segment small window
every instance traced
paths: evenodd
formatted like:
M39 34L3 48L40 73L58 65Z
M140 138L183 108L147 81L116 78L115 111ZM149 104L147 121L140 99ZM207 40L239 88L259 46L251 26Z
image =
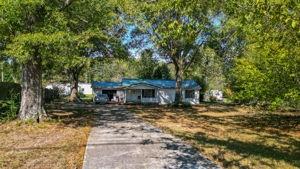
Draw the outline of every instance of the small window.
M128 94L132 95L136 95L139 94L139 90L128 90Z
M193 90L186 90L185 93L185 98L195 98L195 91Z
M155 98L155 90L153 89L144 89L146 90L142 90L142 97L145 98Z

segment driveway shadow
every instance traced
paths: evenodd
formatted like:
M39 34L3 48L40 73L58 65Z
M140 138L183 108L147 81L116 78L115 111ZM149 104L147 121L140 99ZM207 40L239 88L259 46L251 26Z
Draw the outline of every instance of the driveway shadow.
M86 153L85 168L90 168L90 166L100 166L104 168L148 168L183 169L214 168L220 168L203 156L194 148L186 144L181 140L163 132L159 129L149 124L145 123L140 119L136 118L134 113L127 110L126 106L119 105L109 106L111 105L106 105L93 110L97 113L97 119L94 124L94 127L90 136ZM98 156L97 161L89 159L94 159ZM123 162L127 160L127 164Z

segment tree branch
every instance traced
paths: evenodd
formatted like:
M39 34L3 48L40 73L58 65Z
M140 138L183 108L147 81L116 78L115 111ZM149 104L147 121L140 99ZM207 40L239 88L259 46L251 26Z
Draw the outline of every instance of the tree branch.
M63 7L61 8L61 12L62 11L69 7L75 0L65 0Z

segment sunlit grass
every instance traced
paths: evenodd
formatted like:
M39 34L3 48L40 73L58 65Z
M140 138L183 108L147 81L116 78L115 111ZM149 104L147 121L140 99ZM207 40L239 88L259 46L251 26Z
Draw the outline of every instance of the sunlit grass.
M93 112L91 112L84 110L49 109L50 120L42 123L38 123L14 121L5 123L0 125L0 168L30 168L51 169L55 168L59 169L64 168L82 168L83 159L88 136L90 131Z
M228 168L300 168L300 128L299 124L300 120L300 112L266 112L239 106L211 105L204 105L187 108L157 107L145 106L136 106L129 108L137 113L139 117L187 141L197 148L201 152L209 158L222 166Z

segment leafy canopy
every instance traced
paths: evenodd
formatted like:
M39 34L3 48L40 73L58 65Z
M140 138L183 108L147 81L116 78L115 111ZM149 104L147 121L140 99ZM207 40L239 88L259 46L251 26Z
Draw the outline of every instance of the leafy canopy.
M74 57L89 53L85 50L92 47L91 38L96 39L109 41L109 29L113 26L116 16L113 10L113 1L97 0L82 0L80 1L70 0L0 0L0 24L1 44L6 44L5 54L17 58L18 61L24 63L31 59L35 51L39 53L41 57L49 59L59 60L65 56Z

